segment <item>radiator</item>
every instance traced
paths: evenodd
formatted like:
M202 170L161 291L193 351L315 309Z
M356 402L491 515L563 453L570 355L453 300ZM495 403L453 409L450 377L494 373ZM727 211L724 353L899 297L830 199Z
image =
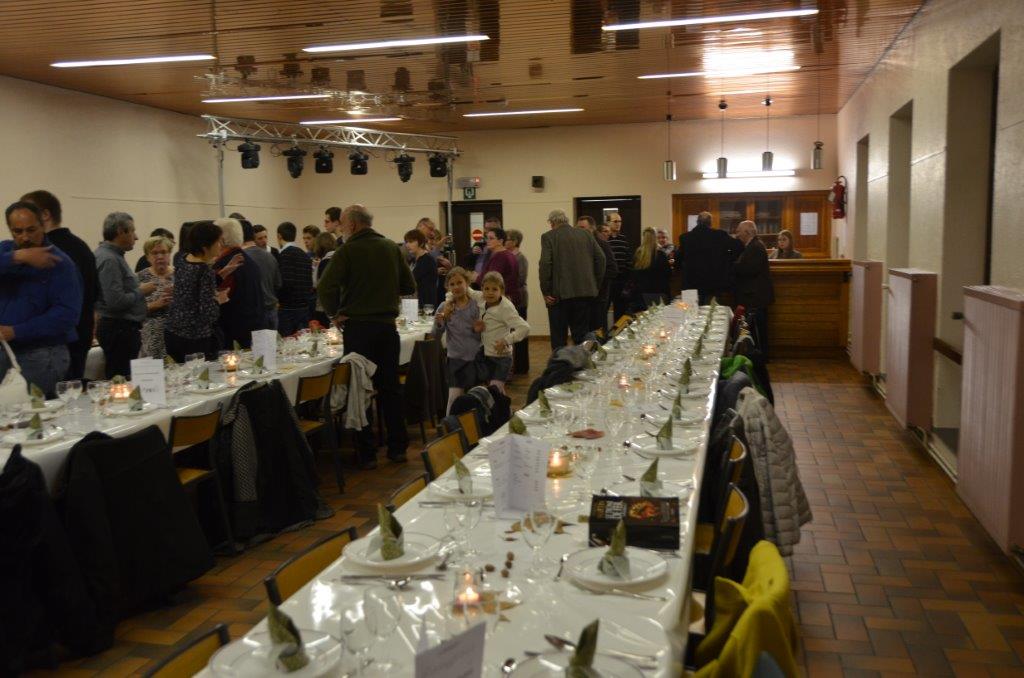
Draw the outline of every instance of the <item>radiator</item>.
M937 292L937 274L915 269L889 269L886 345L886 404L901 426L929 429L932 416L933 366L933 339L935 335Z
M873 375L881 372L880 356L881 336L882 284L883 262L875 261L854 261L852 268L853 285L852 296L852 329L851 362L857 370Z
M1000 286L965 287L965 318L960 440L958 456L958 493L1001 548L1008 553L1013 545L1024 545L1024 294Z

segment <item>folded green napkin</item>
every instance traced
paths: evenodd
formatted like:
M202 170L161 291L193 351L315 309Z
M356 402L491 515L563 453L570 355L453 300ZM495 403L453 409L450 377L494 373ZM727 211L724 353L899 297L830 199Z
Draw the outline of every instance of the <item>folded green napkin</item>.
M718 306L718 302L716 297L712 297L711 301L710 302L710 308L709 315L713 315Z
M32 409L41 409L45 407L45 394L36 384L30 384L30 398L31 400L30 404Z
M582 630L566 671L567 678L590 678L596 675L591 668L596 650L599 625L599 620L595 620Z
M203 369L200 373L197 378L197 384L201 389L205 389L209 387L210 383L209 367Z
M626 545L626 529L624 523L621 519L612 532L610 545L598 565L599 570L604 574L612 578L621 579L628 579L630 575L630 563L625 551Z
M548 399L544 390L541 390L538 395L539 405L539 412L542 417L552 417L552 410L549 399Z
M636 335L636 330L633 326L632 324L626 327L626 329L627 333L630 338L634 338Z
M656 497L664 485L658 478L658 470L659 460L655 459L645 472L639 479L640 493L640 497Z
M393 560L404 556L404 541L403 528L392 513L384 505L378 504L379 533L371 543L371 549L379 547L381 555L384 560Z
M242 347L238 341L234 339L233 344L233 352L238 353L242 352Z
M171 355L165 355L163 362L165 367L169 367L177 365L176 361L174 359Z
M610 344L611 343L613 348L615 349L619 349L621 347L621 343L618 337L618 336L611 338Z
M658 432L655 437L657 449L664 451L668 451L673 449L673 434L672 417L669 417L665 423Z
M309 353L310 356L317 356L319 349L319 339L314 338Z
M306 666L309 662L299 631L290 617L279 610L277 606L271 603L267 620L270 637L275 646L283 646L275 658L275 663L278 670L288 673L300 670Z
M509 429L510 433L526 436L528 436L527 428L521 418L513 414L509 421Z
M145 402L142 397L140 387L136 386L131 392L129 396L130 407L130 411L141 411L144 407Z
M693 356L695 358L700 358L702 354L703 350L703 343L704 337L702 334L697 340L694 347Z
M682 412L683 408L682 403L682 389L677 394L673 402L672 409L672 419L678 420L682 418Z
M41 440L43 437L43 429L41 417L39 413L34 414L29 423L28 428L27 439L34 440Z
M462 461L453 454L452 455L458 486L459 494L470 495L473 493L473 482L471 474L469 470Z
M685 393L689 393L689 389L692 376L692 364L690 358L687 358L684 363L678 384L681 391Z
M258 356L254 362L254 374L261 374L265 371L264 364L264 356Z
M596 356L596 362L603 362L607 360L608 354L606 349L598 343L595 350Z

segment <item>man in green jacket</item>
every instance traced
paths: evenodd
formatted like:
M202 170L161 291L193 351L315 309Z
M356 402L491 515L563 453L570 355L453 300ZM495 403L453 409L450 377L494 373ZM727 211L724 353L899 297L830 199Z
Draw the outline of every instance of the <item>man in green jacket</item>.
M398 376L400 341L396 326L401 296L415 294L416 288L411 272L398 245L373 230L371 214L362 205L351 205L342 212L338 230L344 239L344 244L338 247L317 285L318 298L325 312L343 332L344 354L357 353L376 364L373 382L381 402L387 434L388 458L395 462L405 462L408 440ZM355 435L361 469L375 468L377 464L372 427L368 425Z

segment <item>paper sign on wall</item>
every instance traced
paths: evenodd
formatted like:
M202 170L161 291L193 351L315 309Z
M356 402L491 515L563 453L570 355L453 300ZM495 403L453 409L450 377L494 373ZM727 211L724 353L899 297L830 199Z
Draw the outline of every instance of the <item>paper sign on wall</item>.
M133 386L138 386L143 399L158 406L166 406L167 402L164 367L161 360L150 358L141 358L130 360L131 379Z
M802 236L816 236L818 233L818 212L800 212L799 233Z
M549 446L541 441L525 436L511 434L492 443L488 448L496 515L503 519L516 519L526 512L544 506L549 452Z
M486 624L482 622L465 631L431 648L417 652L415 658L415 678L479 678L482 674Z
M413 322L417 320L419 315L419 304L418 299L407 299L403 298L401 301L401 315L410 322Z
M699 215L687 215L687 230L689 231L694 229L697 225Z
M263 357L263 365L266 370L271 371L276 370L277 348L278 333L274 330L257 330L252 332L252 352L254 360L259 357Z

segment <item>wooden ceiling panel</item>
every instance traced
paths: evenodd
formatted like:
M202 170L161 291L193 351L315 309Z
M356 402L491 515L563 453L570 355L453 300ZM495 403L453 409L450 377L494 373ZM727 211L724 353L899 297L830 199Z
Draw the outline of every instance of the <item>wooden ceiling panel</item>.
M658 121L670 110L675 120L717 117L719 98L729 102L729 117L761 117L766 93L773 99L772 115L796 115L838 111L921 4L920 0L496 0L21 0L6 7L0 30L0 72L17 77L192 114L208 113L288 121L350 117L349 111L404 117L401 122L380 125L406 131L442 131L547 125ZM797 9L818 8L817 16L611 32L600 30L605 23ZM307 54L303 46L478 33L492 38L480 43L383 49L347 53ZM53 61L193 53L214 54L215 62L67 69L51 68ZM797 71L744 77L637 80L643 74L740 68L771 63L799 65ZM314 93L330 93L330 99L287 102L204 104L203 97ZM580 107L584 112L539 116L464 119L465 112ZM403 92L395 88L397 70L406 70L410 86ZM253 69L237 68L240 58Z

